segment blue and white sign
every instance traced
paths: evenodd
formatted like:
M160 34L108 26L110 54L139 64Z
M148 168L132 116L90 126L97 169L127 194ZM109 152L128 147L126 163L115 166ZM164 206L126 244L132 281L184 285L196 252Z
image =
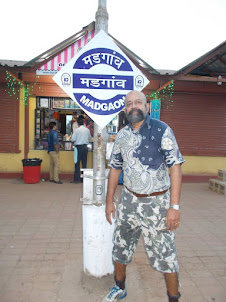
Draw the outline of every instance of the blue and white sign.
M78 103L82 110L102 128L103 128L124 108L125 95L130 91L135 90L141 91L149 82L147 79L104 31L101 31L52 78L70 97Z

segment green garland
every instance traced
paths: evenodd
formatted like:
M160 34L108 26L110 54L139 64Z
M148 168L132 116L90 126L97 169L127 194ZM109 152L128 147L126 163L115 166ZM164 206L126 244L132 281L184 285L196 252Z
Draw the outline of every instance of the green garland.
M165 108L168 109L168 108L173 106L173 99L172 99L174 91L174 82L172 79L171 83L166 86L160 91L155 92L154 90L151 94L152 95L147 95L145 96L150 98L150 100L155 99L159 99L161 102L161 108Z
M21 87L22 88L24 88L24 93L23 104L26 105L28 104L27 101L30 96L32 96L32 92L34 91L34 86L37 84L40 77L36 75L36 79L37 81L32 85L30 85L21 80L18 80L14 77L7 71L6 72L6 79L8 90L4 90L12 97L15 97L17 94L16 100L20 101L19 100L19 95ZM39 85L39 89L44 95L44 92Z

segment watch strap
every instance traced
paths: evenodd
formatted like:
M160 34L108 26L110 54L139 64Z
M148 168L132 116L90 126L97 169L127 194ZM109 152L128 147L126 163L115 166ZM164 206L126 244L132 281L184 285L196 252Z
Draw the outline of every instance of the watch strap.
M169 206L175 210L179 210L180 209L180 205L176 204L172 205Z

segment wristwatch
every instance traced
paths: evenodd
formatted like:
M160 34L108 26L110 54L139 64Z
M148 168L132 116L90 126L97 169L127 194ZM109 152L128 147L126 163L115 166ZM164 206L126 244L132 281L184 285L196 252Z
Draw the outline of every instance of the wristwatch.
M179 210L180 209L180 205L176 204L172 205L169 206L175 210Z

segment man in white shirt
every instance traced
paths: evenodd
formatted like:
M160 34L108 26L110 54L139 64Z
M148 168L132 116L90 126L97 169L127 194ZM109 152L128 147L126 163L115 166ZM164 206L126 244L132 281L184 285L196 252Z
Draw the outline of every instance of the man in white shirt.
M77 162L75 165L74 180L71 182L75 183L79 183L80 179L80 161L82 161L82 168L86 168L87 162L88 148L87 146L91 137L90 130L83 125L83 120L82 118L78 118L77 123L78 123L78 127L74 132L72 136L71 140L77 148L78 154L77 158Z

